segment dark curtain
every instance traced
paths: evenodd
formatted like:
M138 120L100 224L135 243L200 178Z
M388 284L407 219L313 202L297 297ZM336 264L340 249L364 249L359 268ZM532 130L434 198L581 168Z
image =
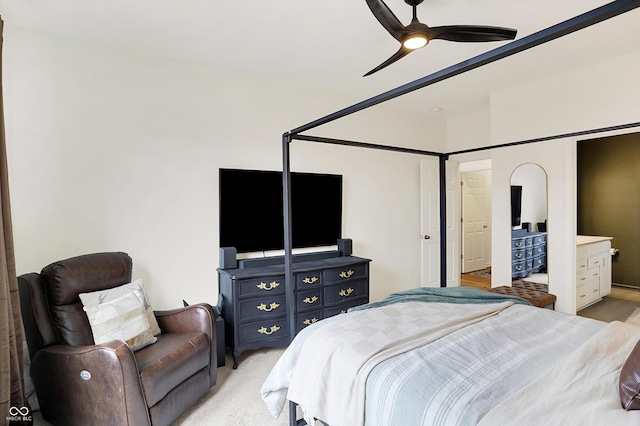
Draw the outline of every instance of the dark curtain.
M22 326L14 254L10 207L4 119L4 113L2 93L2 44L3 22L0 18L0 391L0 424L16 423L17 417L21 420L23 416L30 416L27 403L24 397L23 382L23 365Z

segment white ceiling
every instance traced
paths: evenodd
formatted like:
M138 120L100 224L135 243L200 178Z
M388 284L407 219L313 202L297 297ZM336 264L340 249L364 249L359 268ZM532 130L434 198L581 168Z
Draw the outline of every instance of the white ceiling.
M0 0L0 13L7 26L15 26L205 65L222 71L288 81L294 89L299 84L339 93L352 103L356 103L507 43L456 43L437 40L366 79L361 76L396 52L398 44L375 19L363 0ZM488 92L636 51L640 35L640 9L628 13L561 39L392 101L395 106L447 117L463 114L488 104ZM518 39L607 3L601 0L426 0L417 8L420 21L431 26L466 24L504 26L518 29ZM412 9L401 0L385 0L402 23L409 24Z

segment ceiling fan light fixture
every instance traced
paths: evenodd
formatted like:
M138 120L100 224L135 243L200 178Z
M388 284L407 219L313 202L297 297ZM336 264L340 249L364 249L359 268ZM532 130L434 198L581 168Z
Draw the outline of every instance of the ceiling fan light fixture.
M404 47L411 50L415 50L423 47L427 45L429 41L428 37L424 34L412 34L405 38L402 43Z

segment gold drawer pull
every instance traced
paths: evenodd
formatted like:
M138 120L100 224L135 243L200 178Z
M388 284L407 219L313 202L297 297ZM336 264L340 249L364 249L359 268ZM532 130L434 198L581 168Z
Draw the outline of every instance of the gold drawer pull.
M267 285L266 283L262 282L256 286L260 289L261 289L269 291L274 289L280 285L280 283L273 281L275 282L272 282Z
M267 335L270 335L280 330L280 327L279 327L275 325L268 330L266 327L261 327L258 331L259 333Z
M268 307L266 304L262 303L256 307L258 308L256 309L263 311L268 312L272 311L280 306L280 304L273 302L275 303L271 303Z
M516 264L515 269L518 271L522 270L523 267L521 265L517 265Z
M317 318L314 318L310 319L303 320L305 321L303 322L305 325L309 325L317 322L318 320Z
M350 288L346 289L346 290L344 289L339 292L339 294L340 296L347 297L351 295L353 293L354 289Z
M338 275L342 278L350 278L355 272L352 270L348 270L347 272L343 271Z
M515 257L518 258L522 258L522 253L515 253Z
M520 247L524 244L521 242L516 242L515 245L516 247Z
M303 283L310 284L312 284L318 281L318 277L315 276L310 278L308 277L307 277L303 279Z
M311 304L315 303L318 299L318 296L314 296L310 298L308 297L303 300L304 303Z

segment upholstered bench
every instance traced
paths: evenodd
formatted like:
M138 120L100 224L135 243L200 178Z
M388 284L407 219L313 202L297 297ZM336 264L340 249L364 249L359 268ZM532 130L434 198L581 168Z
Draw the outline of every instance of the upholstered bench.
M512 286L545 293L548 293L548 285L546 284L527 281L521 280L512 280Z
M536 307L554 309L554 305L556 300L556 296L547 292L540 291L523 287L500 286L500 287L491 288L489 291L502 294L521 297L521 298L526 300Z

